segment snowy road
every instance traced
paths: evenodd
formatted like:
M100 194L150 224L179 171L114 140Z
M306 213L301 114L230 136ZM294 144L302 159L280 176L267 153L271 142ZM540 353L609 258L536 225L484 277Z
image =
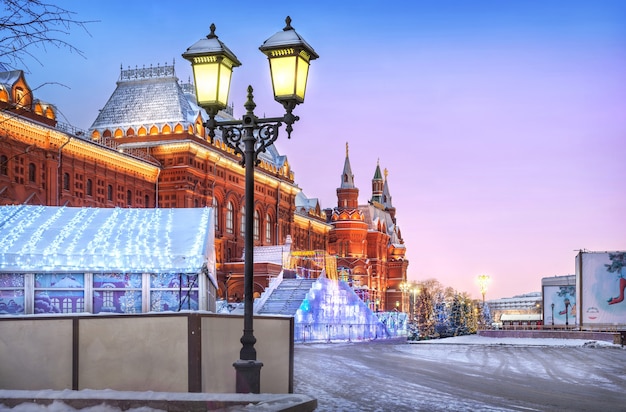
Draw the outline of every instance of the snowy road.
M553 411L560 410L577 411L626 410L626 350L616 346L585 347L580 340L577 347L572 343L560 344L561 340L542 346L532 346L524 340L515 345L498 343L499 339L474 337L477 344L451 343L473 341L454 338L441 340L436 343L407 344L404 340L350 343L295 345L294 392L310 395L318 398L318 411Z

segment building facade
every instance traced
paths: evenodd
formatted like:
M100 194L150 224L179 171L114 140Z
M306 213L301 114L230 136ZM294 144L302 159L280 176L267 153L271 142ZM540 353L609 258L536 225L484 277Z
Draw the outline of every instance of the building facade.
M396 210L392 203L386 172L384 178L377 163L372 182L372 195L367 204L359 205L359 190L355 185L349 158L348 146L346 143L346 153L340 186L337 190L337 207L327 210L328 221L333 226L329 234L328 252L336 257L338 274L352 286L371 309L387 311L398 310L404 299L400 286L407 278L408 261L406 259L406 249L396 222Z
M216 272L221 296L231 298L243 296L243 281L245 170L240 166L241 157L223 143L219 129L212 143L203 125L209 116L196 103L192 85L179 83L172 64L147 68L121 69L115 90L89 129L82 131L57 122L55 106L35 99L21 71L0 72L0 205L19 204L88 207L154 208L215 207ZM260 156L260 163L255 171L254 245L259 246L283 245L290 238L291 250L318 250L337 257L337 265L350 270L354 275L355 287L367 289L367 297L379 309L392 308L400 293L398 285L406 279L407 263L386 182L377 165L376 190L366 206L358 206L358 190L347 183L337 190L339 206L331 211L323 210L317 199L306 197L294 181L294 172L286 157L272 146ZM261 293L275 272L255 263L255 293ZM231 107L217 115L222 119L233 119Z

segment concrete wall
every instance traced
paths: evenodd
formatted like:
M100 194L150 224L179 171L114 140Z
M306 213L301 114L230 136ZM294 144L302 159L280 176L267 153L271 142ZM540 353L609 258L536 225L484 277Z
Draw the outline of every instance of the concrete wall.
M7 389L63 389L72 387L72 320L67 318L57 319L29 319L19 320L11 318L0 321L0 388Z
M145 391L235 393L235 371L232 365L239 357L240 343L243 327L243 317L186 312L132 315L39 317L0 317L0 388L30 390L53 389L103 389ZM257 357L264 365L261 371L261 393L291 393L293 389L293 319L288 317L254 317Z

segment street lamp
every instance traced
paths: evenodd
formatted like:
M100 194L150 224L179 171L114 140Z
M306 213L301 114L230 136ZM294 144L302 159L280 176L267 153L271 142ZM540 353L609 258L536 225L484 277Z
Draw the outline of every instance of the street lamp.
M406 292L408 292L410 288L410 286L407 282L403 282L401 283L400 283L399 287L401 291L402 307L402 312L406 312L405 311Z
M222 139L226 145L242 156L241 164L245 167L245 195L244 324L240 357L233 365L236 370L236 393L260 393L260 370L263 364L257 360L254 345L256 341L253 332L253 254L254 240L253 236L254 214L254 167L259 163L258 156L277 139L279 127L285 124L288 139L292 130L292 124L300 118L291 114L296 105L304 102L309 62L319 57L313 49L291 26L291 19L287 16L285 28L265 41L259 49L268 57L274 91L274 98L283 105L286 111L285 116L270 118L259 118L254 114L253 87L248 85L247 101L244 105L246 112L240 120L216 120L217 112L227 106L232 70L241 64L234 54L220 41L215 33L215 25L211 23L209 35L189 47L182 57L190 61L192 65L198 103L207 113L209 118L203 125L207 128L211 143L214 139L215 129L219 128L222 133Z
M552 326L554 326L554 313L555 303L553 303L551 304L552 314Z
M479 275L478 278L478 282L480 290L480 292L482 296L483 307L484 309L485 301L485 297L487 289L487 287L490 281L490 277L487 275Z
M564 301L565 307L566 323L566 330L568 327L568 308L570 304L570 302L569 298L566 298Z

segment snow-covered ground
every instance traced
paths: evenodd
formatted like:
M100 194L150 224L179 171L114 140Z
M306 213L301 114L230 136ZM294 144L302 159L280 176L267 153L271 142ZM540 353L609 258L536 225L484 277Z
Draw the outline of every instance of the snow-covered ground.
M427 340L408 344L400 338L387 343L380 341L374 342L296 345L295 364L295 392L311 396L318 399L319 411L334 410L332 411L366 410L384 411L386 409L366 404L355 404L354 400L326 393L315 393L318 389L314 382L309 382L307 375L310 365L303 358L299 359L299 354L308 355L312 352L341 347L356 348L360 345L378 346L373 352L381 354L388 348L406 359L418 356L434 365L458 361L459 367L464 367L464 359L468 357L468 352L461 348L465 345L480 345L484 353L482 362L506 363L511 354L499 355L495 349L492 355L487 346L508 346L512 348L520 348L520 356L513 352L514 357L528 356L524 348L549 347L570 347L615 348L611 353L615 353L622 361L626 361L626 349L608 342L568 339L526 338L492 338L473 335L435 340ZM499 408L495 402L482 404L478 401L465 399L459 403L458 399L465 398L463 394L456 395L448 393L434 394L425 394L431 398L438 395L440 404L421 403L415 394L407 393L397 393L403 382L399 382L397 387L370 388L375 392L374 397L386 397L385 391L391 392L390 403L400 397L416 396L414 403L409 407L425 410L470 410L477 407L483 410L521 410L514 407ZM325 373L339 385L344 385L339 380L361 380L353 383L357 386L370 384L373 379L384 381L380 375L386 373L378 369L383 366L372 359L368 366L361 366L357 360L349 366L359 367L354 370L338 370L338 362L333 351L328 351L329 355L319 367L321 372L310 372L321 375L321 379L326 379ZM46 405L26 403L10 408L2 404L2 399L19 396L21 391L0 391L0 411L39 412L119 412L119 408L102 405L80 409L75 409L59 401ZM528 373L532 373L532 367L560 368L571 379L576 379L576 375L589 377L587 370L581 370L573 376L570 369L565 370L557 358L554 365L542 366L533 364L531 359L526 360L516 359L515 368L529 369ZM114 399L120 395L110 390L98 391L90 390L77 392L75 396L81 396L81 392L86 396L103 399ZM167 393L124 393L139 399L170 398ZM170 397L195 399L202 394L185 394L175 393ZM159 410L145 407L128 409L133 412L153 412ZM251 406L241 410L269 410L262 407ZM394 410L407 410L399 402ZM406 376L407 381L415 380L416 376ZM438 350L419 351L428 347ZM598 381L598 385L611 386L603 382ZM537 371L537 380L541 377L541 371ZM569 365L568 367L577 368L581 365ZM49 395L51 391L41 391ZM349 390L345 387L338 390ZM622 377L626 382L626 374ZM425 397L421 402L427 402ZM63 391L58 392L62 397Z
M625 410L623 388L626 381L626 350L607 342L585 340L494 338L475 336L462 336L438 340L427 340L409 344L403 340L377 341L366 343L349 343L297 345L295 349L295 392L311 395L318 400L318 411L395 411L529 411L564 410L574 411Z
M463 344L486 345L504 345L527 346L585 346L594 345L610 347L621 347L618 345L603 341L594 341L579 339L566 339L544 338L514 338L510 337L502 338L496 338L474 335L460 336L442 339L426 340L415 342L419 344Z

